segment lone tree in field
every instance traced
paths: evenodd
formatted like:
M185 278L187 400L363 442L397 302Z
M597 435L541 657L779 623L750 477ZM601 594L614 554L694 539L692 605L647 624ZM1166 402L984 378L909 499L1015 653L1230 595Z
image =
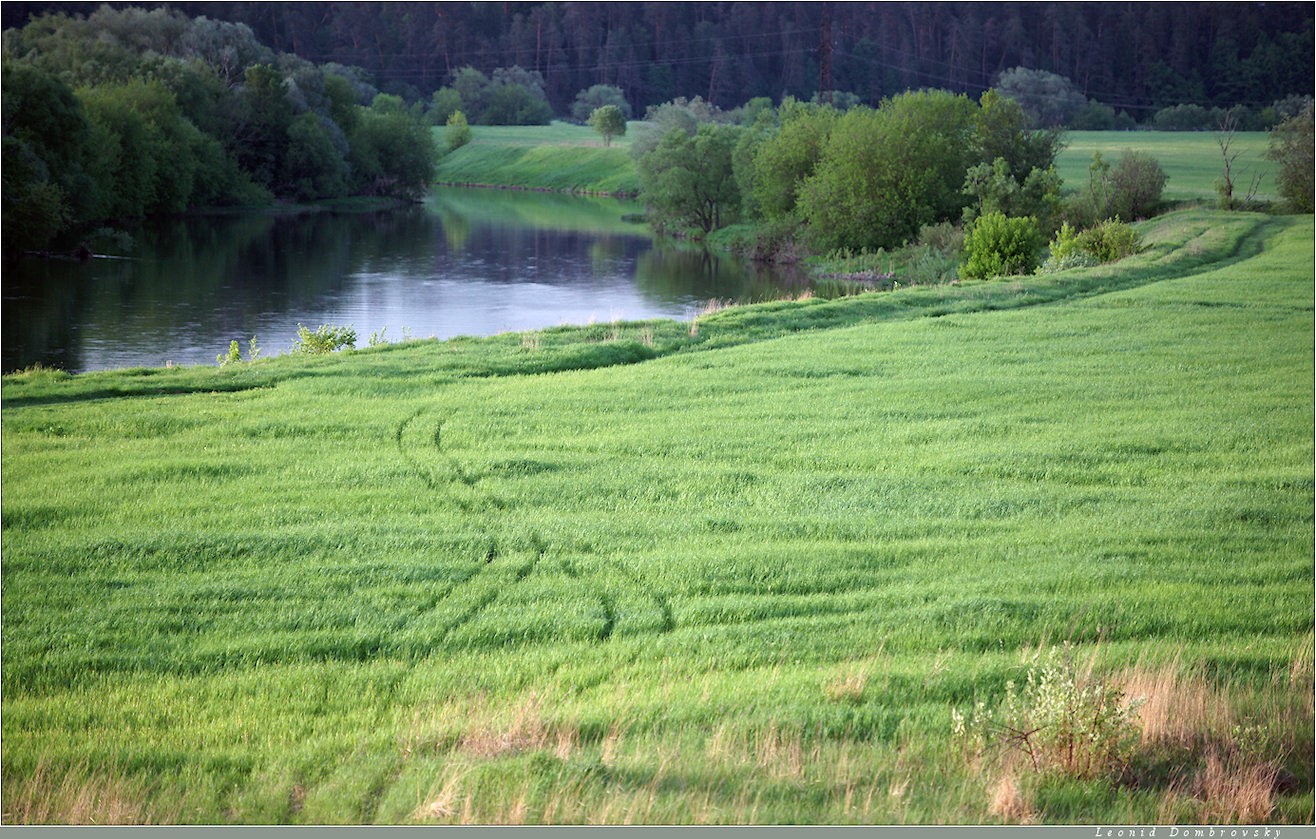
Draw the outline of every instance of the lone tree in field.
M604 138L605 146L609 146L612 136L623 136L626 131L626 119L620 108L615 105L606 105L593 111L589 118L589 125Z

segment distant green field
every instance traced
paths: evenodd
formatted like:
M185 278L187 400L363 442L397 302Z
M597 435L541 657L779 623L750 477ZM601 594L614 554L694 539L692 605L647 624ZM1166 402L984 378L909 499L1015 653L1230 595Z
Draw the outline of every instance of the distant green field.
M3 677L2 681L4 822L391 823L1311 823L1313 811L1313 219L1192 211L1140 223L1147 249L1120 263L1058 274L722 309L693 321L598 324L479 339L411 342L312 359L285 356L230 366L67 375L39 369L3 378ZM1029 676L1031 653L1068 640L1094 678L1147 698L1135 752L1118 772L1035 771L1023 753L983 751L952 735L952 709L996 706Z
M1088 168L1094 152L1100 151L1105 159L1113 164L1126 148L1144 152L1156 158L1169 177L1163 195L1168 200L1214 199L1215 183L1223 174L1223 157L1214 132L1169 132L1137 131L1075 132L1066 134L1068 144L1057 160L1057 170L1068 189L1085 188L1088 181ZM1264 132L1241 132L1235 135L1230 152L1242 152L1234 165L1235 195L1240 196L1250 186L1252 175L1261 175L1257 199L1274 200L1277 196L1274 178L1276 166L1262 157L1268 146L1268 135Z
M630 134L640 123L630 123L627 136L614 138L610 147L605 147L601 137L590 128L556 121L551 126L473 126L472 142L441 159L437 175L439 183L473 184L577 192L636 194L639 183L628 150L631 139ZM436 142L442 144L444 128L435 128Z

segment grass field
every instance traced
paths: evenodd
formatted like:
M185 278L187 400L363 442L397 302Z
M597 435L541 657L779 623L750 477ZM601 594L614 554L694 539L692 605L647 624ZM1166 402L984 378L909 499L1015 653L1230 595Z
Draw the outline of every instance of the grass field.
M214 369L141 370L76 376L35 370L3 379L3 818L5 822L769 823L1313 821L1313 219L1194 211L1142 224L1148 250L1119 264L1048 276L724 309L693 321L603 324L481 339L413 342L312 360L284 357ZM1021 754L954 738L951 709L998 705L1036 651L1070 640L1080 676L1143 697L1138 738L1117 771L1034 771Z
M1164 194L1165 200L1215 199L1215 183L1223 175L1223 159L1215 132L1171 132L1137 131L1077 132L1067 132L1067 148L1058 156L1056 168L1067 188L1076 189L1086 187L1093 152L1100 151L1105 159L1113 164L1126 148L1144 152L1157 159L1168 176ZM1247 191L1254 173L1261 176L1256 198L1263 200L1275 200L1277 195L1274 177L1276 165L1262 157L1268 148L1268 135L1264 132L1239 132L1234 138L1230 151L1241 153L1233 165L1236 198Z
M590 128L556 121L551 126L473 126L471 142L442 158L436 178L439 183L472 184L560 191L635 195L640 184L627 149L639 123L629 123L627 136L613 138L609 147L604 146L602 138ZM436 142L443 146L445 128L435 128Z

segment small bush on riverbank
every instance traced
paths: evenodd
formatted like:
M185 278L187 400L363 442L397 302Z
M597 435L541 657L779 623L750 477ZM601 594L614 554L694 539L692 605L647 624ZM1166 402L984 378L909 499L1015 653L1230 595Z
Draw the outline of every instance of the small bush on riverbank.
M352 327L339 327L323 324L313 332L299 324L296 340L292 348L293 355L324 355L343 348L354 348L358 336Z

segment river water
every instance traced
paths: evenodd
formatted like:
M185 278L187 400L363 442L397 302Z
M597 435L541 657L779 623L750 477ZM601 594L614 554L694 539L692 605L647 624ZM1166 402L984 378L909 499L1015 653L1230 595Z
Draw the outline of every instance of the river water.
M7 372L37 363L74 372L140 366L212 364L233 338L241 341L244 356L253 335L267 356L290 349L300 323L313 329L321 324L351 325L363 347L372 333L382 331L385 340L491 334L569 324L664 317L688 319L712 299L748 302L779 297L803 287L798 274L773 271L724 255L655 240L645 226L622 219L642 209L634 202L539 193L443 188L421 205L386 211L216 214L158 220L128 231L131 239L113 247L94 243L109 256L85 261L26 258L3 268L3 369Z

